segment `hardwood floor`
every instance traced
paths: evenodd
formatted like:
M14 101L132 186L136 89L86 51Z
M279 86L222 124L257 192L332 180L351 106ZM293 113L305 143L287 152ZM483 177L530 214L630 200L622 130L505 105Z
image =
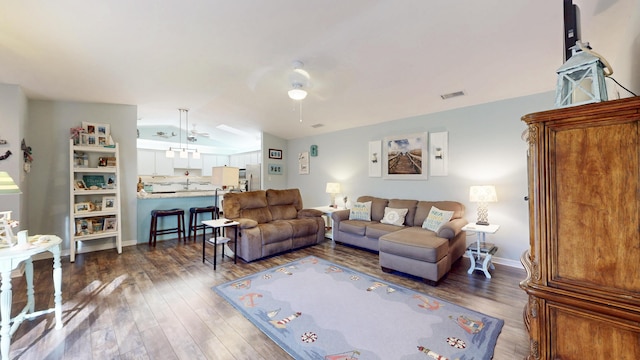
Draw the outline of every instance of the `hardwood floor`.
M78 255L75 264L63 257L63 329L55 330L53 313L22 323L12 338L11 359L290 359L284 351L210 289L215 285L307 256L313 255L487 314L504 320L505 324L497 342L494 359L523 359L528 352L528 341L522 318L522 310L526 301L526 295L517 285L525 276L524 270L497 265L492 279L486 279L482 273L466 274L470 262L465 257L456 263L448 277L436 287L429 286L415 278L381 272L377 254L326 241L322 244L251 263L225 259L214 272L210 263L202 264L202 243L181 244L174 240L158 242L157 248L150 248L145 244L125 248L120 256L114 249ZM53 307L52 260L34 261L34 280L36 292L36 310ZM13 282L13 314L17 313L26 303L25 278L15 278Z

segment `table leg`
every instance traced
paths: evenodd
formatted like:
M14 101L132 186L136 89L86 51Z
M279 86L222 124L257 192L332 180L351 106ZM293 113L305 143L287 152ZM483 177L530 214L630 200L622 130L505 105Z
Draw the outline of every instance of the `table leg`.
M63 326L62 317L62 308L61 304L62 300L62 290L61 292L62 274L60 256L60 246L56 246L50 250L53 255L53 270L54 292L54 303L56 324L55 328L60 330Z
M234 264L238 263L237 262L237 253L238 235L238 225L236 225L235 228L235 233L234 250Z
M9 359L10 339L11 341L10 331L11 309L12 302L11 269L2 271L2 282L0 288L0 314L1 318L0 339L0 353L2 359Z
M491 275L488 270L488 266L491 262L492 255L490 254L486 254L485 258L482 265L482 270L487 278L491 278Z
M217 230L214 230L214 249L213 264L213 268L214 272L216 270L217 252Z
M206 246L205 241L206 236L205 235L206 231L203 231L202 240L202 262L205 263L205 248ZM215 232L215 229L214 230Z
M25 274L27 290L27 314L33 313L35 309L34 293L33 276L33 267L32 258L29 258L24 261L25 265Z
M473 250L468 250L467 252L471 262L470 267L467 272L468 274L472 274L475 269L476 266L475 257L476 256Z

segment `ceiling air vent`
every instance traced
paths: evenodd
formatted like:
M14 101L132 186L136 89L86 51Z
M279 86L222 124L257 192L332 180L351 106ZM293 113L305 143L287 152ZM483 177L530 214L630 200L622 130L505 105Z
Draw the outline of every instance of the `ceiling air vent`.
M324 126L324 124L319 123L317 124L311 125L312 128L319 128Z
M441 95L441 97L444 101L445 100L456 97L463 96L465 95L464 91L456 91L458 92L454 92L446 94Z

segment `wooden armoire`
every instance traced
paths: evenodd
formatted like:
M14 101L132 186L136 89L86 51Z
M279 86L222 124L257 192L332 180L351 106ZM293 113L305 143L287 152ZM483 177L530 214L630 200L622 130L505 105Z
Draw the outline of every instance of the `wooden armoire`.
M521 118L528 126L528 160L530 249L523 254L521 259L528 276L519 285L529 296L524 313L525 324L530 336L530 359L573 360L597 359L638 360L640 356L640 97L625 99L553 110L526 115Z

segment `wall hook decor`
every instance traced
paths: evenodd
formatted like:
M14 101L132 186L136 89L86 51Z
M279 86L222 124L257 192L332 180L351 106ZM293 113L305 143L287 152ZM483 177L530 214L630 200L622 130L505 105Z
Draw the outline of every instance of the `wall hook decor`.
M5 154L4 155L0 155L0 160L4 160L6 159L12 154L11 151L7 150Z

